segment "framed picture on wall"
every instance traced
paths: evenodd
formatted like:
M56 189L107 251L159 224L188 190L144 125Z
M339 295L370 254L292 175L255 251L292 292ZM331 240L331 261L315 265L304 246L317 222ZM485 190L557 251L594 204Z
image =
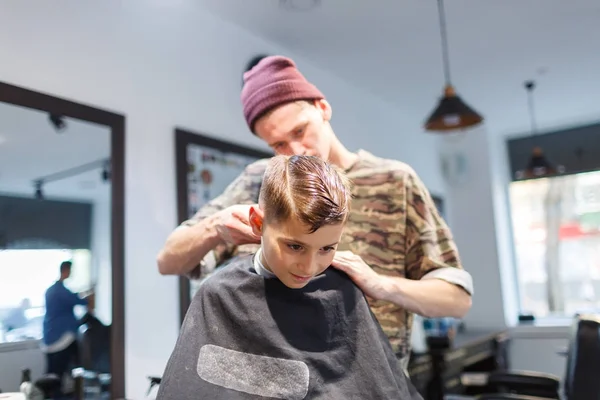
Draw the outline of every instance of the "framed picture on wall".
M178 224L190 218L205 204L222 193L229 184L244 170L246 166L259 159L272 157L273 153L252 148L177 128L175 134L177 196ZM180 277L180 316L182 321L200 282L196 280L191 280L187 277Z

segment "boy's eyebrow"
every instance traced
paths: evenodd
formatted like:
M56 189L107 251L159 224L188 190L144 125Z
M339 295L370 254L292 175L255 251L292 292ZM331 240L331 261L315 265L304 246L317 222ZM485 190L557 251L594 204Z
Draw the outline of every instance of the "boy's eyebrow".
M290 238L283 238L283 240L307 247L311 247L309 245L298 240ZM320 247L332 247L338 244L340 242L334 242L334 243L322 246Z

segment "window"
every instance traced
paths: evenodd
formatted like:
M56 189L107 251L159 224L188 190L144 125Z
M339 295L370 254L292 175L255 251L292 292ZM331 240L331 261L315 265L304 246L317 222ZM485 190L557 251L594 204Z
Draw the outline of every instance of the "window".
M65 286L74 292L78 292L89 289L92 281L91 272L91 254L89 250L13 249L0 251L0 343L34 339L41 339L43 317L45 313L45 290L59 278L59 269L61 262L68 260L72 261L71 277L65 281Z
M600 171L564 176L514 182L510 184L510 199L521 312L539 317L558 315L572 315L576 313L600 309Z

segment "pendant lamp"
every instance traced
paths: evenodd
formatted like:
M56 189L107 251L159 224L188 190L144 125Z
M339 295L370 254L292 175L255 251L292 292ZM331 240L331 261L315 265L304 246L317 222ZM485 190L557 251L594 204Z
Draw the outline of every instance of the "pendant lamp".
M534 145L531 157L524 170L517 171L517 179L525 179L540 178L555 175L564 172L564 167L551 164L545 156L542 148ZM528 93L528 101L531 126L532 141L537 132L537 128L535 118L533 98L533 91L535 88L535 81L525 81L524 86Z
M451 83L446 26L445 15L443 4L443 0L438 0L438 10L440 22L440 29L442 45L444 71L445 83L444 94L440 99L438 105L428 118L424 127L426 131L437 131L441 132L467 128L478 125L483 121L483 117L461 99L457 94Z

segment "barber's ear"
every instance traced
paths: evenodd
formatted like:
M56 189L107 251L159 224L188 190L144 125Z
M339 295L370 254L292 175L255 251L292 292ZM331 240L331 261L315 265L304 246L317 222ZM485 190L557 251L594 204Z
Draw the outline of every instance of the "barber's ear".
M326 121L330 121L332 116L332 109L330 104L324 99L320 99L315 101L315 106L320 112L325 122Z
M263 211L257 206L251 206L249 212L249 222L254 234L257 236L262 236L262 231L264 216Z

